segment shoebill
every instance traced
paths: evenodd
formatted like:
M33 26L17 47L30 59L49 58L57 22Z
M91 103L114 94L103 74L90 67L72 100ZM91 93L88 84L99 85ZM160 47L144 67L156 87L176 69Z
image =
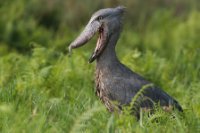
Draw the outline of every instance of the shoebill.
M137 96L137 100L135 100L137 103L137 108L135 108L135 114L138 118L139 110L142 109L152 110L155 104L159 104L160 107L167 111L171 110L175 108L182 112L182 109L178 102L173 98L161 89L153 85L147 86L152 83L150 82L138 74L129 69L129 68L120 62L116 55L115 48L117 42L120 36L120 32L122 31L122 17L126 8L120 6L119 7L102 9L94 13L83 31L83 32L68 46L70 53L72 49L77 48L85 44L98 32L98 39L96 45L96 47L89 60L89 64L96 60L96 73L95 71L96 77L95 81L96 83L96 93L100 99L105 105L107 109L111 112L117 110L121 110L125 106L131 105L134 98L140 91L143 87L143 91L141 91L141 95ZM144 89L145 85L147 87Z

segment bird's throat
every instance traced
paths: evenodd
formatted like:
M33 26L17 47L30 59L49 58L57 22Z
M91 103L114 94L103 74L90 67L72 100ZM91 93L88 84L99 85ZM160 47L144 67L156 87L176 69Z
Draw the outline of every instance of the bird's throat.
M119 37L120 33L115 33L111 35L106 42L106 44L104 44L105 46L101 53L97 58L97 64L108 64L113 62L118 61L115 50L115 47Z

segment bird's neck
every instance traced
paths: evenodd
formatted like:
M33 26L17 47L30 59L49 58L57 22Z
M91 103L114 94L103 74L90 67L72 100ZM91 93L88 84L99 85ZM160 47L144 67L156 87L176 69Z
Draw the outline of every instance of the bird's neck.
M109 39L107 42L106 46L102 53L101 54L97 59L97 68L100 68L115 65L113 64L119 63L119 61L116 54L115 49L115 47L120 35L119 31L118 33L114 33Z

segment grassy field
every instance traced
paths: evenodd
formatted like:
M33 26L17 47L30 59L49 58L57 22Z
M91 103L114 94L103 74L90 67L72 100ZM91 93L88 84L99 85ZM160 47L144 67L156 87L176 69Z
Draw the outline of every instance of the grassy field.
M142 117L140 121L136 121L134 117L128 114L126 111L122 114L112 114L108 112L95 94L94 79L95 63L89 64L88 59L94 47L96 39L94 39L85 47L75 50L70 58L66 53L66 49L68 45L79 33L87 20L79 26L73 29L63 23L62 22L56 30L51 27L45 27L36 21L33 16L26 16L23 12L27 9L20 7L25 7L24 2L19 3L15 1L14 3L4 3L0 11L2 15L0 19L0 132L5 133L63 133L67 132L74 133L79 132L106 133L127 133L131 132L142 133L169 133L173 132L182 133L196 133L200 132L200 42L200 11L196 9L190 9L183 17L178 17L170 11L160 9L151 15L148 20L143 20L142 17L138 18L140 23L133 24L125 18L125 26L117 46L117 50L118 56L122 62L135 71L162 88L172 96L177 99L184 109L184 115L177 112L167 113L157 108L155 114L150 115L149 117L141 112Z

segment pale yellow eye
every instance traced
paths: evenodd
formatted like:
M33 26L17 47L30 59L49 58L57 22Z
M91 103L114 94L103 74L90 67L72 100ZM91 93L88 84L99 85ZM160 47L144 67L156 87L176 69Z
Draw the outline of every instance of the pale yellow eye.
M104 17L100 16L96 19L98 19L98 21L102 20L103 18Z

